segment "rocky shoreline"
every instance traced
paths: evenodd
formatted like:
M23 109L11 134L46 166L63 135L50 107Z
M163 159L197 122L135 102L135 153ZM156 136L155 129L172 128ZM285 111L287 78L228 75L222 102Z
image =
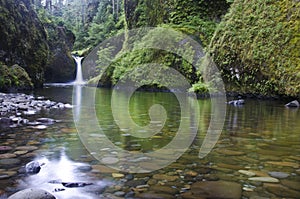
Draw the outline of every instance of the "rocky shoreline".
M32 115L38 114L42 111L48 111L52 109L59 109L72 108L72 105L68 104L65 104L61 102L56 102L46 99L42 96L36 97L32 95L28 95L20 93L9 93L11 94L0 93L0 128L11 127L11 128L20 126L25 125L35 126L35 128L40 129L46 128L45 125L53 123L57 121L49 118L39 118L33 121L31 121L27 118Z

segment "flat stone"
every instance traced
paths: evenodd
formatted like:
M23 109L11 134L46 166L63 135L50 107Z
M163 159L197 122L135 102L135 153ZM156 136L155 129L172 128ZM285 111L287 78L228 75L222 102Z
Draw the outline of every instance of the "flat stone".
M279 184L264 183L264 185L263 185L266 189L268 191L276 195L277 196L281 197L284 198L282 197L293 198L298 198L300 196L300 192L293 190L290 189L286 187Z
M12 150L13 148L9 146L0 146L0 152L4 152Z
M268 174L272 177L282 179L289 177L289 174L284 172L268 172Z
M246 170L238 170L239 173L246 175L250 177L257 175L253 172Z
M249 170L249 172L251 172L255 173L256 176L263 177L269 177L268 173L261 171L253 170Z
M157 193L168 193L166 194L174 195L178 193L179 191L176 189L169 186L157 185L153 185L155 186L151 186L150 189L151 190Z
M251 181L266 182L273 183L277 183L280 181L278 179L271 177L251 177L253 178L249 178L247 179Z
M33 151L38 149L38 147L34 146L18 146L20 147L16 147L15 150L18 151Z
M281 184L285 186L295 190L300 191L300 181L295 181L287 180L283 179L285 180L281 180Z
M136 194L135 198L151 199L172 199L175 197L173 196L168 194L158 193L147 192L147 193Z
M232 170L236 170L243 169L243 167L238 165L227 164L223 163L218 163L217 166L223 168L229 169Z
M20 162L20 160L16 158L10 158L6 159L0 159L0 165L13 165L21 163Z
M55 199L55 197L53 195L46 191L41 189L36 189L30 188L28 189L22 190L10 196L8 199L27 199L28 198L33 199Z
M38 125L33 127L34 129L43 130L49 128L45 125Z
M117 178L124 178L125 175L120 173L112 173L112 177Z
M17 156L15 154L7 153L3 154L0 154L0 159L6 159L10 158L14 158Z
M153 179L160 180L165 180L171 182L172 182L178 179L180 177L178 176L172 176L164 174L155 174L154 176L153 174Z
M119 159L114 157L104 157L106 158L102 158L100 162L104 164L115 164L119 162Z
M296 168L296 169L299 168L299 164L294 162L285 162L287 161L283 162L277 162L273 161L269 161L265 163L270 164L278 166L282 166Z
M14 154L17 155L23 155L29 152L27 151L15 151Z
M193 184L192 184L190 192L193 194L191 195L201 198L217 198L236 199L240 199L242 195L242 186L239 184L234 182L224 181L200 181L202 182L197 182Z

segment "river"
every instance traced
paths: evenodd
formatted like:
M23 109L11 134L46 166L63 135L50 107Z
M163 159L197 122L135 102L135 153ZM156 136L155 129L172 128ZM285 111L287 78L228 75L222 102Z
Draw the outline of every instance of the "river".
M34 92L35 96L44 96L50 100L74 104L73 109L58 109L46 111L27 117L30 121L36 118L51 118L58 121L44 129L35 129L28 125L6 129L1 132L0 146L12 146L11 150L0 153L0 197L5 198L19 190L27 188L42 188L59 198L223 198L298 198L300 194L300 170L299 166L300 156L300 110L284 107L285 102L264 100L247 99L244 106L227 105L226 115L221 133L209 152L203 157L199 159L199 152L207 134L207 128L214 128L215 123L211 122L213 105L210 99L200 99L195 102L185 98L185 111L174 93L148 92L137 91L128 101L128 95L124 92L105 89L96 89L95 104L88 107L81 107L77 104L86 103L89 89L83 86L78 87L77 94L73 94L73 86L47 86L43 89ZM21 172L19 168L34 160L45 164L37 175L27 175ZM179 131L183 133L177 142L179 151L170 146ZM64 183L77 183L81 182L92 184L80 187L66 187ZM150 128L144 129L148 126L156 132L148 132ZM2 154L14 154L11 158ZM198 116L194 115L196 109ZM167 149L157 153L161 149ZM151 156L146 155L153 152Z

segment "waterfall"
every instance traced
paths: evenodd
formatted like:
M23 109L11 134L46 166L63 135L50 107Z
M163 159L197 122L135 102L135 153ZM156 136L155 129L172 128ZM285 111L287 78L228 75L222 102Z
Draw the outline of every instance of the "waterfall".
M83 81L82 70L81 62L83 58L84 57L74 56L74 55L72 56L76 62L77 69L76 76L76 80L75 78L74 84L85 84L84 79Z

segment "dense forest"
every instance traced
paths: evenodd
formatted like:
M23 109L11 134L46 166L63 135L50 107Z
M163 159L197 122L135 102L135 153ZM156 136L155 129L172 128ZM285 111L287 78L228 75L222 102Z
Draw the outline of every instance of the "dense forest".
M70 53L87 56L98 44L108 38L135 28L148 27L165 27L174 29L190 36L203 46L208 55L212 57L220 70L228 92L242 94L250 94L262 96L283 96L300 97L300 2L296 0L284 0L280 1L272 0L218 0L212 1L202 0L76 0L1 0L0 8L0 90L11 91L21 89L29 89L42 86L44 82L67 82L74 79L75 65ZM202 93L207 92L210 85L204 82L200 72L193 65L177 55L159 50L146 49L129 54L123 55L112 63L99 82L93 82L93 75L88 83L100 86L112 86L127 72L142 64L152 62L158 62L175 69L185 76L193 86L190 90ZM145 35L143 42L151 42L151 35ZM151 87L162 87L154 82L146 82ZM105 48L99 55L99 59L105 59ZM141 74L133 74L132 79ZM96 70L102 70L99 64Z

